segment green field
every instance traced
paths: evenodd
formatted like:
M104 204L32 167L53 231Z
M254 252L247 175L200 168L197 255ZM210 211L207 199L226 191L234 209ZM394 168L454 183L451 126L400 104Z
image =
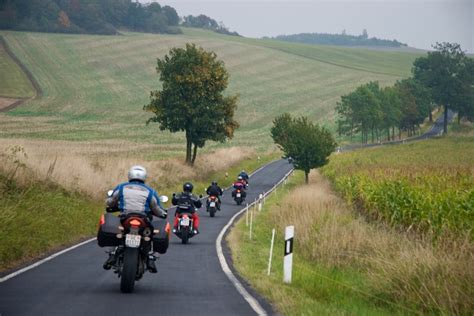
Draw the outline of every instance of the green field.
M425 233L437 235L444 234L473 235L474 219L474 138L459 136L409 143L403 145L361 150L332 156L330 163L322 169L324 174L329 177L335 186L349 202L361 206L369 216L386 221L392 225L398 225Z
M159 144L170 155L181 148L174 148L173 144L182 143L183 136L160 132L157 126L144 126L148 115L141 108L148 102L150 90L159 88L160 84L155 70L156 58L165 55L170 48L192 42L214 51L223 60L230 73L230 86L227 93L240 95L237 117L241 127L231 145L248 145L258 147L267 147L272 143L267 131L274 116L287 111L307 115L314 120L333 127L335 105L341 95L370 80L379 80L382 85L391 84L397 79L408 76L411 63L417 55L412 54L302 45L231 37L198 30L185 30L185 34L179 36L127 33L123 36L72 35L0 31L17 56L31 71L44 91L41 99L29 101L0 119L2 125L0 132L3 137L82 140L126 139L131 141Z
M0 97L19 98L26 98L35 96L35 91L31 83L25 74L22 70L7 53L4 46L0 43Z

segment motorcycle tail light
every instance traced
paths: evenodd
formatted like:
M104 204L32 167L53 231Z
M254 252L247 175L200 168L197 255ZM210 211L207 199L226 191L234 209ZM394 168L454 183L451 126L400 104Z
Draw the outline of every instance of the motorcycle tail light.
M103 214L102 214L99 221L99 227L105 223L105 218Z
M140 221L136 219L132 219L130 222L130 225L133 226L139 227L141 224L141 222Z

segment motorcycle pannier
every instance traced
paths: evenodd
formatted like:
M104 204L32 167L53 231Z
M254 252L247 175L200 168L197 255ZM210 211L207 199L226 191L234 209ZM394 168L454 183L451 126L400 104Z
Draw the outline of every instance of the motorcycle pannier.
M121 244L122 240L115 236L120 232L119 228L120 223L120 219L116 216L110 213L105 213L107 214L102 215L104 219L99 226L97 238L98 244L100 247L117 246Z
M169 223L165 220L157 218L158 217L153 217L152 226L153 224L154 231L158 231L159 232L153 234L153 250L158 253L162 254L166 253L167 250L169 245L169 235L170 227Z

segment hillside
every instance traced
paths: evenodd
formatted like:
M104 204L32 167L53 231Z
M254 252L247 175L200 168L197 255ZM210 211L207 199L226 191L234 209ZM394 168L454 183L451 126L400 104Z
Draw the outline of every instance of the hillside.
M391 84L397 79L408 76L411 63L417 55L293 44L274 41L255 40L222 35L202 30L186 29L183 35L172 36L135 33L127 33L123 36L101 36L8 32L0 31L17 56L31 71L45 93L41 99L30 101L1 118L3 137L39 138L65 140L86 140L123 139L135 142L160 143L164 152L177 149L171 144L180 143L182 136L161 132L155 125L145 126L147 115L141 108L148 102L149 91L159 87L158 77L155 72L156 58L164 55L170 48L192 42L215 51L219 58L223 59L231 75L229 93L238 93L240 97L237 119L242 125L231 144L267 147L272 142L267 131L274 116L289 110L293 113L309 115L313 119L332 126L335 105L341 95L370 80L379 80L382 85Z

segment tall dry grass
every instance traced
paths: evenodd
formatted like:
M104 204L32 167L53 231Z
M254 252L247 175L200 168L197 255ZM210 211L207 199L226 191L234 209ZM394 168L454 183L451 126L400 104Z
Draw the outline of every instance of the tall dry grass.
M329 267L358 269L364 273L371 287L368 291L375 295L388 298L426 312L438 312L450 314L470 314L474 309L474 268L474 247L469 240L446 238L433 245L430 238L425 239L402 232L398 232L384 224L368 223L354 212L339 198L332 192L329 182L317 173L311 173L310 185L299 187L290 194L274 212L274 224L282 229L288 223L295 224L297 253L306 255L310 260ZM277 220L283 217L285 221Z
M14 167L13 160L18 158L27 168L20 168L15 176L15 180L21 183L32 177L51 180L70 190L86 194L95 199L103 197L105 192L119 183L127 180L127 171L132 165L139 164L147 168L149 176L148 180L160 193L164 189L169 189L185 180L195 180L204 179L211 173L226 169L237 164L241 161L255 155L255 150L247 148L235 147L219 149L212 153L198 154L194 168L185 165L181 158L172 158L156 161L147 160L141 152L153 150L153 145L111 141L101 142L76 142L41 140L9 139L0 139L0 160L5 167L10 170ZM13 146L21 146L26 154L13 157L8 153Z

